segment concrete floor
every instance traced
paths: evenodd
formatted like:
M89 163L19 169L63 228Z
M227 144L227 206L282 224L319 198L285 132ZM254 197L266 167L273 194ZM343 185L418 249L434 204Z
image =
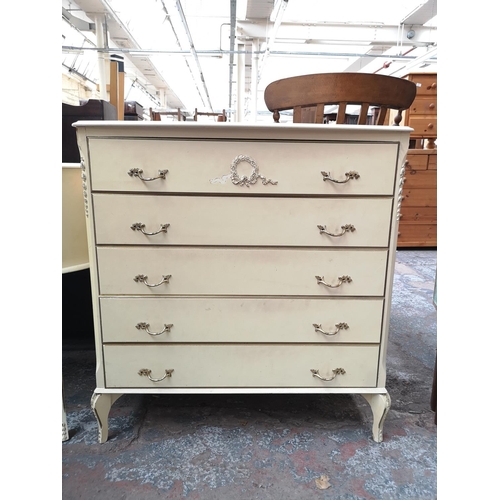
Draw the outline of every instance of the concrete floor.
M104 444L98 444L97 425L89 404L94 387L95 360L93 349L81 349L69 344L63 347L63 372L67 417L70 439L62 444L62 498L66 500L80 499L133 500L167 499L210 500L232 499L278 500L311 499L334 500L437 499L437 428L430 404L436 348L436 311L432 302L437 256L436 250L421 249L397 251L387 366L388 373L387 386L393 403L384 426L384 442L377 444L371 438L372 413L366 401L358 395L195 395L185 396L123 395L113 406L110 413L110 439Z

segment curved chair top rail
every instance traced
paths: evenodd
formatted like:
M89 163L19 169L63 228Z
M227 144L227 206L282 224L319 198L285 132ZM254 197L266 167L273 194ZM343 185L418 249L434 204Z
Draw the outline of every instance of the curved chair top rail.
M358 124L366 123L366 115L369 107L374 106L381 108L382 120L378 119L377 124L383 123L387 109L396 109L400 112L410 107L416 95L416 86L413 82L400 78L383 75L363 73L320 73L286 78L272 82L265 89L264 98L266 105L273 114L275 121L279 121L279 111L294 109L294 122L302 122L309 121L317 123L323 123L323 113L325 105L339 104L339 114L343 119L346 105L362 105ZM317 107L315 119L300 119L300 108Z

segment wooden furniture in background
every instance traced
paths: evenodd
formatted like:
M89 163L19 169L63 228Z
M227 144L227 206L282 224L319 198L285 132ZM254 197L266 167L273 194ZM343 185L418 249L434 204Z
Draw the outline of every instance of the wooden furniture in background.
M117 110L110 102L99 100L81 100L79 106L62 103L62 222L62 266L63 274L89 268L83 193L81 188L82 182L80 167L80 157L76 137L76 131L72 124L80 120L117 120Z
M123 57L119 56L113 55L114 60L110 59L110 78L109 91L110 103L117 109L117 120L124 120L124 75L125 77Z
M128 121L143 121L144 117L144 109L142 105L135 101L124 101L124 119Z
M410 106L416 96L416 87L414 83L403 79L383 75L360 73L324 73L299 76L278 80L269 84L265 89L264 98L267 108L273 112L274 121L279 123L280 111L293 109L293 123L324 123L325 105L338 104L336 123L343 124L346 116L346 106L351 105L361 105L357 125L366 125L370 106L379 107L376 125L383 125L388 111L392 109L398 110L393 123L399 126L402 111Z
M153 121L161 121L161 117L159 112L155 111L150 107L149 110L150 116L150 120Z
M415 149L408 150L405 172L405 181L403 187L401 211L399 228L398 247L437 247L437 150Z
M87 334L93 330L92 313L91 303L87 300L90 295L90 286L81 286L81 279L80 274L85 272L89 273L89 262L87 242L84 194L82 187L82 173L80 167L80 154L76 138L76 129L71 125L79 120L117 120L117 112L115 107L106 101L91 99L93 100L80 100L80 105L62 103L62 177L61 181L62 189L61 197L62 235L62 291L63 305L62 310L63 342L69 337L78 336L81 330L85 330ZM62 441L69 440L69 435L63 394L62 403Z
M161 116L172 116L177 117L177 121L186 121L186 116L185 112L182 112L180 108L176 108L178 109L174 111L158 111L154 110L151 108L149 108L150 116L150 120L153 121L161 121Z
M76 106L62 102L62 163L71 163L80 164L80 154L78 148L76 137L76 131L72 124L80 120L117 120L117 108L107 101L94 99L88 100L80 100L80 105Z
M434 149L437 136L437 73L411 73L402 78L415 83L417 91L416 96L412 104L407 110L403 112L403 124L414 129L410 136L410 148L423 149Z
M147 128L135 122L76 123L88 200L88 227L97 360L96 385L91 404L98 421L100 443L108 439L108 416L112 403L123 394L246 394L273 393L362 394L373 411L372 436L379 443L390 402L386 387L386 358L401 186L409 134L407 127L375 127L340 125L328 127L194 123L189 128L175 122Z
M222 113L220 113L214 112L216 113L208 112L199 112L196 107L195 110L194 117L194 121L198 121L198 116L213 116L217 117L217 122L226 122L227 120L225 109L222 110Z
M399 230L398 247L437 247L437 150L435 142L437 138L437 73L410 73L403 78L416 84L417 92L414 102L403 114L403 123L414 129L410 136L410 148L408 152L406 172L406 181L403 187L403 198Z
M88 269L89 265L87 242L85 214L81 172L79 163L62 163L62 197L61 201L62 221L62 270L63 274L81 270Z

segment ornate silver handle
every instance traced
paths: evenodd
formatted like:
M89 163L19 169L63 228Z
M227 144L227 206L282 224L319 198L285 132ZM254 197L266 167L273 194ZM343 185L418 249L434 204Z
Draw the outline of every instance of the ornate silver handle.
M339 287L344 283L350 283L352 282L352 278L347 275L343 275L345 276L338 277L338 281L336 285L326 283L324 280L324 275L323 277L319 276L315 276L317 280L317 284L322 284L330 288L335 288Z
M322 330L321 324L313 324L313 328L314 327L316 332L321 333L328 336L332 336L337 334L341 329L348 329L349 327L347 323L338 323L334 326L336 326L336 330L333 332L326 332Z
M327 227L322 225L317 225L317 226L320 230L320 234L322 234L323 233L333 237L338 237L342 236L347 232L352 232L356 231L354 226L350 224L346 224L346 225L341 226L342 232L338 234L334 234L327 231Z
M171 275L164 275L163 274L162 279L159 283L155 284L149 284L147 281L148 276L140 274L141 275L137 275L134 277L134 281L144 283L146 286L151 287L155 287L159 286L164 283L168 284L171 277Z
M153 181L159 179L165 179L168 172L168 170L158 170L158 177L147 178L142 176L143 172L143 170L138 168L133 168L128 171L129 176L133 177L137 177L143 181Z
M173 373L174 369L167 369L165 370L165 374L162 378L156 379L151 377L151 370L147 369L140 369L138 373L141 376L146 376L153 382L160 382L166 378L172 376L172 371Z
M336 368L338 369L332 370L333 376L330 378L325 378L319 375L319 370L313 369L311 369L313 376L319 378L320 380L327 381L331 381L335 379L337 375L343 375L347 372L342 368Z
M149 329L150 324L143 322L141 322L136 325L137 329L141 330L145 330L149 335L153 336L157 336L162 334L166 332L170 332L170 331L173 326L173 324L164 324L164 327L162 331L158 332L151 332Z
M170 225L171 224L165 223L167 224L160 224L160 228L158 231L152 232L148 232L144 231L145 225L144 223L138 222L139 223L134 223L131 227L132 230L136 231L140 231L145 235L156 235L162 232L167 234L167 230Z
M347 177L343 180L338 180L331 178L330 173L331 172L320 171L323 176L323 181L327 181L327 180L332 182L341 184L342 183L346 183L352 179L359 179L360 175L355 171L350 171L345 173L345 177Z

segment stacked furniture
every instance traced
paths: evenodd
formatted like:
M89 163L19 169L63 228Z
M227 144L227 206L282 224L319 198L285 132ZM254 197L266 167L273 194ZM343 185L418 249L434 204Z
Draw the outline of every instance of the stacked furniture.
M398 247L437 247L437 150L417 149L408 149L406 168L398 240Z
M62 103L62 164L75 164L78 166L80 162L80 153L78 149L76 138L76 131L72 124L80 120L117 120L117 108L107 101L95 99L81 99L78 106L65 103Z
M408 152L405 181L398 242L398 247L437 247L437 151L435 143L437 136L437 73L412 73L403 77L417 84L417 93L415 99L409 109L403 112L403 124L414 129L410 136L410 148Z
M383 423L391 402L386 387L386 354L402 180L410 129L403 127L288 125L252 125L217 123L103 122L76 123L85 193L97 357L96 386L91 403L99 425L99 442L108 440L108 416L112 404L121 394L236 393L296 393L361 394L369 403L373 413L373 440L381 442Z
M79 120L113 120L117 118L116 108L107 102L99 100L80 100L79 106L62 103L62 196L61 200L62 216L62 261L63 331L69 333L72 342L83 332L88 332L93 329L90 296L90 286L81 273L88 273L89 263L87 246L86 227L80 166L80 156L76 139L76 131L72 124ZM62 441L69 440L69 434L63 395L62 402ZM77 316L79 321L74 322ZM67 336L64 341L68 340Z
M410 127L414 129L410 136L410 147L420 149L425 146L428 149L434 149L437 136L437 73L411 73L402 78L415 82L417 90L416 96L411 106L403 114L403 120L402 124Z

